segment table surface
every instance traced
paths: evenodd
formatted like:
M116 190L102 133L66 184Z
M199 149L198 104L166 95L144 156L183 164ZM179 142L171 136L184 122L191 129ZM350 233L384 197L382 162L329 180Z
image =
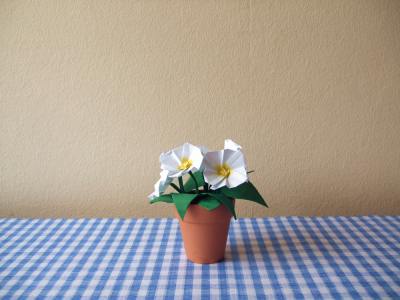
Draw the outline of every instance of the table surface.
M400 299L400 216L366 216L362 217L283 217L251 219L241 219L231 222L225 261L211 265L197 265L187 260L184 253L178 222L172 219L0 219L0 298L31 298L123 299L127 298L170 299L264 299L295 299L327 298Z

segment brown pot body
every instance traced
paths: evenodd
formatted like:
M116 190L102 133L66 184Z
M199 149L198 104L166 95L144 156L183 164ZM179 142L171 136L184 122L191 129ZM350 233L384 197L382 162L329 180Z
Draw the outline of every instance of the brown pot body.
M210 211L196 204L189 206L183 221L175 209L176 218L179 220L184 246L188 259L195 263L204 264L208 264L215 263L224 259L225 251L231 216L231 214L227 208L223 205L211 211Z

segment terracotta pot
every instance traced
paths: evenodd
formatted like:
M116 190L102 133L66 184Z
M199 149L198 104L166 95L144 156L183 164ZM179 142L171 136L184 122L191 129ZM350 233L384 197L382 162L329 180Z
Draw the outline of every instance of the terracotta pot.
M230 222L232 216L228 209L223 204L211 211L195 204L189 206L183 221L182 221L175 208L175 213L176 217L179 221L186 253L188 259L195 263L204 264L208 264L215 263L224 259L224 255L225 251Z

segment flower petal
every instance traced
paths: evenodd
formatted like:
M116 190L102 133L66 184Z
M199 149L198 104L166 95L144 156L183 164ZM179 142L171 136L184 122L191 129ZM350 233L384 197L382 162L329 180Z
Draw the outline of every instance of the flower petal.
M172 171L177 170L180 162L176 155L173 151L169 151L169 152L160 154L160 158L161 168L164 170Z
M172 181L173 179L169 176L169 172L166 170L164 170L160 172L160 178L154 185L154 192L149 195L148 198L151 200L156 197L159 197L168 187Z
M186 175L186 170L174 170L176 171L172 171L169 173L169 177L174 178L180 177L184 175L185 173Z
M203 156L208 152L208 148L202 145L198 145L200 146L197 146L200 150Z
M207 153L204 157L204 161L205 169L215 169L215 167L222 164L223 162L224 150L220 150L222 151L212 151Z
M217 184L225 178L217 174L214 170L210 169L207 170L205 170L203 174L204 176L205 182L209 183L209 184L213 185Z
M224 143L224 149L228 149L236 151L237 150L241 149L242 147L230 139L226 139Z
M197 149L194 149L189 157L189 158L192 162L192 168L190 168L196 170L194 171L200 170L201 167L203 163L203 156L200 150L201 149L195 148Z
M184 143L182 146L180 156L180 158L185 157L190 157L191 151L192 153L192 149L191 147L192 145L188 143Z
M169 173L167 170L164 170L160 172L160 179L164 181L166 181L168 177Z
M223 158L224 163L228 164L231 168L245 167L245 161L243 153L239 150L236 151L228 149L225 149L224 152L224 160Z
M247 181L248 179L247 173L245 168L243 167L239 168L237 168L232 170L230 175L227 179L227 187L229 188L233 188Z
M201 146L197 146L200 150L203 157L202 162L198 169L198 170L202 171L200 170L204 170L204 158L205 154L209 151L208 150L205 146L199 145Z
M213 190L215 190L220 188L226 186L227 182L227 179L225 178L224 177L221 181L214 185L211 185L210 189L211 188Z

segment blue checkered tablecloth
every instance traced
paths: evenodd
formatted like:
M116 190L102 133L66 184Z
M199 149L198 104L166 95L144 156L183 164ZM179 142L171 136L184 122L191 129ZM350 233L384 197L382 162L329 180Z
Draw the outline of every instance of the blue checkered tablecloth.
M134 298L161 299L261 299L265 298L278 299L361 299L400 299L400 216L392 217L369 216L365 217L281 217L232 221L229 235L225 261L214 265L199 265L189 262L185 257L177 220L170 219L0 219L0 298L9 299L59 298L72 299L130 299Z

